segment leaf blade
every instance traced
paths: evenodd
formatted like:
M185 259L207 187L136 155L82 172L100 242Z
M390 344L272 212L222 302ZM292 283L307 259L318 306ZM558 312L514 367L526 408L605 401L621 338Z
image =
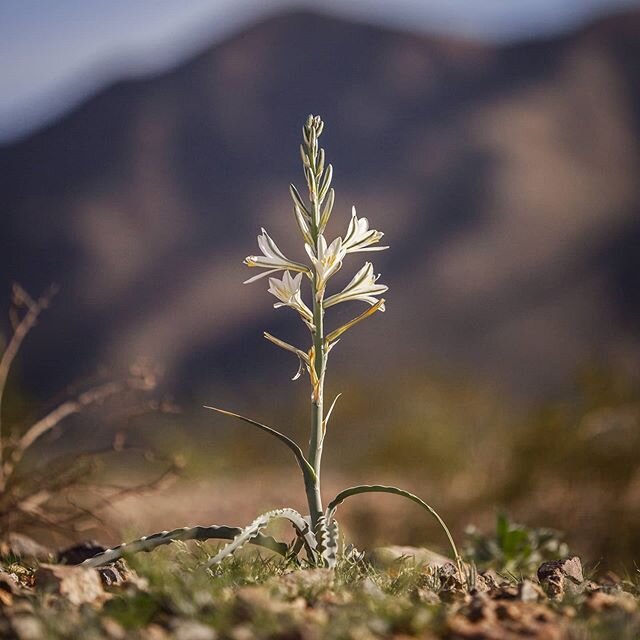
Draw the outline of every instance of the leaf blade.
M206 563L208 568L220 563L223 559L231 555L247 543L254 541L260 535L260 533L273 519L280 518L289 520L305 543L310 554L315 555L315 539L312 535L308 524L304 517L292 508L283 508L267 512L259 516L248 526L240 530L236 536L221 550Z
M256 427L270 434L279 440L284 444L293 452L306 480L308 473L311 480L315 481L316 477L315 471L306 458L300 447L289 437L273 428L252 419L230 411L215 407L204 405L204 408L232 417Z
M336 495L328 504L326 510L326 516L329 521L333 519L337 507L349 497L360 494L367 493L387 493L404 497L419 505L428 511L437 521L445 533L453 553L461 580L464 581L464 574L462 568L462 562L453 538L447 526L444 521L435 509L416 495L394 486L384 485L357 485L346 489Z
M158 547L175 541L220 539L232 540L242 532L242 528L222 525L186 527L155 533L101 552L83 562L81 566L90 567L98 567L115 561L127 554L141 552L148 552ZM258 534L249 542L271 550L283 556L287 555L288 547L286 543L279 542L272 537Z

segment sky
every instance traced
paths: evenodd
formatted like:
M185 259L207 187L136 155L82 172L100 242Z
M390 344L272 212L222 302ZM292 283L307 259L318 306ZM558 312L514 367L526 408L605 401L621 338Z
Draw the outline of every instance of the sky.
M426 32L451 33L493 41L510 41L562 31L604 13L631 6L640 6L640 0L392 0L230 0L0 0L0 143L15 139L55 118L100 88L118 79L161 71L174 65L248 24L272 13L294 7L314 8L362 21Z

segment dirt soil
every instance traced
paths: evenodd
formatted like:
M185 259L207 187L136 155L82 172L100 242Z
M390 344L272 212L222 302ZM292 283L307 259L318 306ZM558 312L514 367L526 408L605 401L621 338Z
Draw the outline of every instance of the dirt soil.
M55 559L75 563L96 552L96 546L84 545L53 557L40 547L25 547L26 541L10 550L5 544L0 579L0 637L27 640L43 638L78 638L212 640L220 639L241 640L286 638L315 639L434 638L481 640L528 638L581 640L605 638L623 640L640 638L640 575L637 571L626 579L610 573L594 581L585 576L578 556L542 563L531 576L504 574L491 570L477 572L467 564L466 585L446 559L420 549L389 547L367 556L355 553L341 561L336 570L294 567L251 551L211 572L202 568L213 546L177 544L96 570L70 564L58 564ZM21 549L25 557L15 555Z

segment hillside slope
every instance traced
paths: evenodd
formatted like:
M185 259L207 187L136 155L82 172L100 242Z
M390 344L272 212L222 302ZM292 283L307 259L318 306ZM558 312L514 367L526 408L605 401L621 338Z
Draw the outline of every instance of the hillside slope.
M254 250L256 233L264 225L294 257L298 244L286 188L290 181L302 182L297 149L300 126L308 112L320 113L327 123L324 145L334 166L337 195L334 232L342 232L352 203L386 233L391 250L374 258L390 289L388 311L340 347L339 366L363 372L371 365L393 371L449 367L531 391L549 389L591 357L640 353L640 184L640 11L611 17L564 37L503 47L395 32L306 13L282 14L237 34L166 74L113 85L43 131L0 149L0 292L16 279L35 292L55 280L63 288L44 326L27 346L25 370L36 389L46 392L102 363L116 368L142 355L164 363L173 390L200 388L218 379L248 382L247 369L276 371L285 380L291 361L260 341L263 328L284 335L293 319L285 309L274 314L263 286L243 287L243 257ZM349 317L355 309L339 310L336 322ZM344 278L357 264L348 263Z

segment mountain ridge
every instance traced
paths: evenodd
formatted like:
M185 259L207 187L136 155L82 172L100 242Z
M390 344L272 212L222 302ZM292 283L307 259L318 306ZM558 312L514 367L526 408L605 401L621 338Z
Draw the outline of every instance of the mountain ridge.
M0 149L0 194L4 207L0 255L4 284L17 279L36 292L54 278L64 289L25 359L45 389L52 374L77 375L101 362L116 369L140 354L167 363L170 384L187 389L203 380L232 378L242 384L243 372L255 357L262 362L273 355L270 346L260 344L262 330L275 326L283 332L296 329L282 312L272 317L267 294L243 286L242 257L254 251L253 236L264 224L288 250L297 245L285 187L293 179L300 184L297 150L300 123L308 111L320 112L328 124L322 141L336 170L337 217L345 225L351 202L389 237L392 249L375 261L390 289L389 311L362 330L365 352L377 352L390 370L439 361L525 388L549 388L591 357L638 351L635 244L640 197L633 177L638 168L639 56L640 10L587 25L573 34L501 47L410 34L300 13L270 18L223 41L168 72L116 84L94 96L47 129ZM358 349L345 345L341 365L351 367ZM414 343L427 333L431 343Z

